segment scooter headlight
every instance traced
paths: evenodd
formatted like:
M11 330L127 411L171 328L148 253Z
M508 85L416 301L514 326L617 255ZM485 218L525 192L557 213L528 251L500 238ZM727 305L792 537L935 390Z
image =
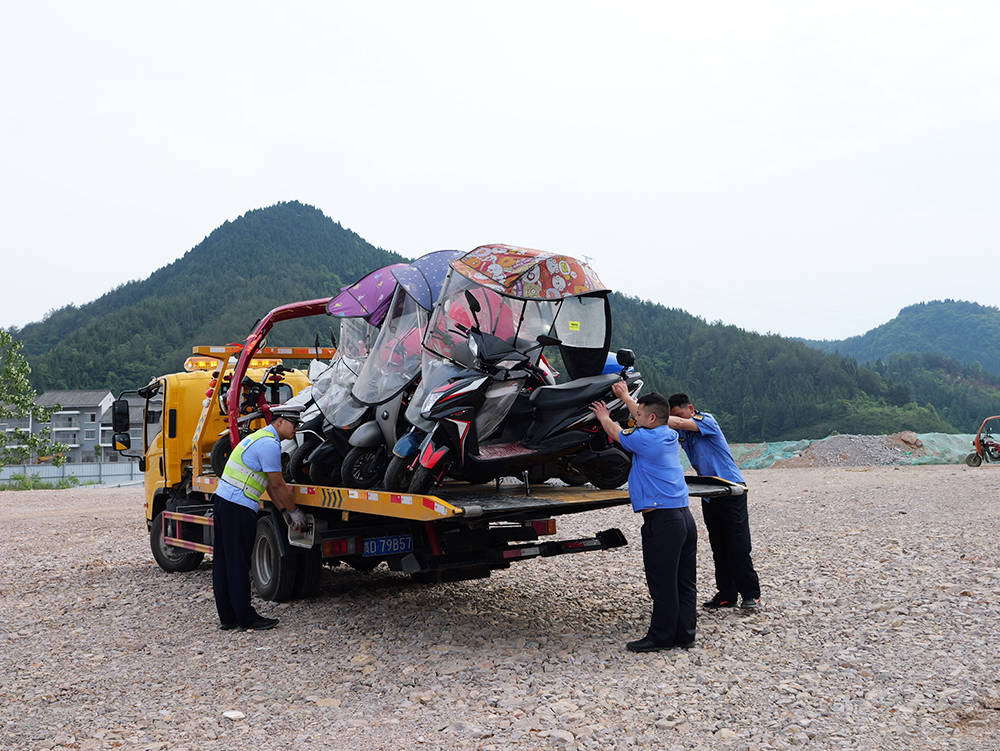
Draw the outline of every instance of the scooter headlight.
M444 392L431 392L425 399L421 409L422 415L426 416L433 408Z
M478 359L480 355L479 354L479 348L478 343L475 338L470 336L468 340L468 347L473 357Z

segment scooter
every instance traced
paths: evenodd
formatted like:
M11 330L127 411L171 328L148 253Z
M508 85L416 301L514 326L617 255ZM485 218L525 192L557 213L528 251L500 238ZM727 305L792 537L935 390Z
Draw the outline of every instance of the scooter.
M477 324L465 331L469 348L483 370L468 370L429 392L422 406L421 416L437 423L423 441L408 490L413 493L426 493L448 474L474 482L519 474L542 465L553 465L583 473L589 481L601 488L617 488L627 480L632 458L623 450L610 442L588 408L593 401L605 400L615 420L627 418L627 407L612 394L611 385L623 379L634 396L643 385L638 373L628 371L636 361L631 350L619 350L617 357L622 373L583 377L560 385L527 388L527 378L541 379L544 375L532 361L528 353L537 347L562 344L559 339L540 334L537 345L522 353L505 340L480 330ZM468 304L474 315L478 313L478 302L468 294Z

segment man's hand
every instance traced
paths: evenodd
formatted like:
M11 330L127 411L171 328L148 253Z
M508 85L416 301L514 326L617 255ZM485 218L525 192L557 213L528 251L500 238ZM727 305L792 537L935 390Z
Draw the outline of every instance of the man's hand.
M589 408L601 425L610 440L618 441L621 430L621 426L612 419L609 411L606 405L602 400L591 404Z
M589 407L589 410L594 414L598 421L603 423L604 419L610 419L610 413L606 405L603 401L593 402Z
M612 385L612 390L615 396L620 399L625 400L629 395L627 384L623 381L619 380Z
M300 533L307 523L304 513L298 508L293 509L285 512L286 516L286 520L293 529Z

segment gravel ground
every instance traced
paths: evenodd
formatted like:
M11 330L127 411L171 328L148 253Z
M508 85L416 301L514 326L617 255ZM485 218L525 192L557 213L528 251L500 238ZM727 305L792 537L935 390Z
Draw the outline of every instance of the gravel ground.
M623 651L624 641L644 635L649 605L641 568L638 519L623 507L559 520L563 538L619 525L631 542L625 549L524 562L485 580L434 585L413 584L401 574L328 571L320 597L281 606L258 602L263 613L280 615L282 624L272 632L231 633L216 630L209 563L189 574L165 574L152 561L143 524L140 488L0 492L0 653L0 749L296 749L300 748L429 749L669 748L1000 749L1000 568L1000 469L994 467L920 466L767 469L748 472L756 560L765 606L752 616L730 611L700 614L697 645L689 651L636 655ZM699 599L712 595L710 551L699 519Z

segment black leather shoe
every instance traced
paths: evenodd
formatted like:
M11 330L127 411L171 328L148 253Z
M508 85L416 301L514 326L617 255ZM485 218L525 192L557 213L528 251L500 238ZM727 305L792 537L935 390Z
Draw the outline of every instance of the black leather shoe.
M258 630L268 630L274 628L279 623L279 619L275 618L269 618L257 615L251 624L247 626L240 626L239 631Z
M707 609L731 608L737 606L736 598L726 598L717 593L713 598L702 603L702 606Z
M650 652L667 650L672 649L674 645L660 643L648 637L626 643L626 649L633 652Z
M219 630L224 630L222 631L231 630L237 628L239 624L237 623L223 623L219 625Z

